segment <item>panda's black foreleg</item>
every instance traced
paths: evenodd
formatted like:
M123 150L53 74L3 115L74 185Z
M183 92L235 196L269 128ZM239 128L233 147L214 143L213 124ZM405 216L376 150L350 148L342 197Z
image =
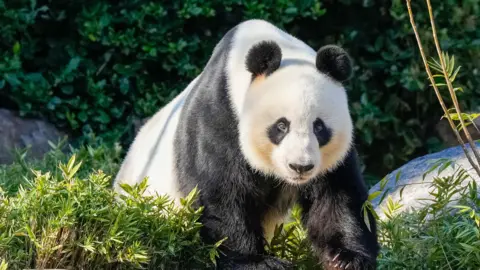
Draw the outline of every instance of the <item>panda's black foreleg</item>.
M212 243L227 237L220 247L220 258L217 259L217 269L267 270L268 269L293 269L289 262L270 256L265 253L263 231L260 218L261 214L260 210L255 199L241 196L235 192L215 192L217 195L207 195L202 198L208 198L208 201L202 200L202 204L204 208L201 219L203 225L202 230L202 238Z
M299 202L303 208L303 222L308 231L309 238L322 264L325 269L348 269L352 270L363 269L375 269L377 256L379 248L376 234L377 230L373 215L369 212L370 231L365 223L361 209L362 205L369 196L359 169L356 150L352 150L342 165L333 171L302 188Z

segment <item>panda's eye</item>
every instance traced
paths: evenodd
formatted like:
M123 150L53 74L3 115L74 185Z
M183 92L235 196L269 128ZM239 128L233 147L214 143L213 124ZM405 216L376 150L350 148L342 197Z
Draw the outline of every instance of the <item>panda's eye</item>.
M282 141L287 135L289 131L290 127L290 121L285 117L281 117L271 124L267 129L267 135L271 142L276 145L279 145Z
M318 134L319 133L323 131L324 127L323 122L319 121L317 121L314 126L314 132Z
M322 146L328 143L331 138L332 134L331 131L320 118L317 118L313 123L313 129L315 136L316 136L320 146Z
M318 118L313 122L314 133L318 136L324 133L326 127L323 121L319 118Z
M285 133L285 131L286 133L288 128L286 123L282 121L278 122L277 125L278 130L280 130L280 131Z

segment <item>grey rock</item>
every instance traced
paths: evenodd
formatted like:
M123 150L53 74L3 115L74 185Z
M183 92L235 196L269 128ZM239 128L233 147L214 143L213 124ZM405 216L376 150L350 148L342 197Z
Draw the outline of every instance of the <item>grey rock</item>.
M470 176L461 185L467 185L472 179L477 182L477 186L480 187L480 178L470 164L461 146L455 146L439 152L427 155L414 159L392 172L386 176L388 182L379 196L372 200L372 204L376 212L382 220L385 216L383 210L386 206L387 200L386 198L390 195L395 202L399 202L404 206L395 213L414 210L426 205L429 201L423 199L431 199L432 195L428 193L433 190L430 183L434 177L444 177L453 175L459 166L467 171ZM423 175L440 159L447 159L453 161L454 167L450 166L438 174L438 170L441 166L432 171L423 178ZM370 189L370 194L380 190L380 182ZM471 157L475 160L473 153L468 143L466 145ZM388 189L387 195L384 200L380 203L383 193ZM480 150L480 143L476 142L477 150ZM404 187L401 198L400 195L400 190ZM398 182L395 183L398 174Z
M0 109L0 164L11 164L14 160L14 150L30 147L27 156L29 158L40 158L51 149L48 141L56 143L66 135L64 133L59 131L52 125L40 119L22 119L17 113L4 109Z

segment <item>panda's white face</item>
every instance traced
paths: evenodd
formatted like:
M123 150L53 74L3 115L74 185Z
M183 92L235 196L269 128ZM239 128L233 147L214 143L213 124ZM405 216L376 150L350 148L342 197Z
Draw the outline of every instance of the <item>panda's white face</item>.
M267 76L258 76L252 83L246 95L239 123L240 143L247 160L252 167L267 175L273 175L291 184L303 184L322 173L333 168L343 159L351 144L353 127L348 108L347 97L343 86L317 70L313 64L304 63L288 65L279 69Z

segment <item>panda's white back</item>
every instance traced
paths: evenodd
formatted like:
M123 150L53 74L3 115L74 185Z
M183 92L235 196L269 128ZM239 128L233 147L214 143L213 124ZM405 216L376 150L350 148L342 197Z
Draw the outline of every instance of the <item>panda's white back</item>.
M196 77L188 86L171 101L156 113L142 126L131 145L115 179L114 189L119 193L125 194L119 184L124 183L131 185L141 182L146 177L148 177L148 186L146 191L146 195L167 194L175 198L179 196L174 170L173 149L174 137L179 118L183 105L186 96L196 83L198 77Z

